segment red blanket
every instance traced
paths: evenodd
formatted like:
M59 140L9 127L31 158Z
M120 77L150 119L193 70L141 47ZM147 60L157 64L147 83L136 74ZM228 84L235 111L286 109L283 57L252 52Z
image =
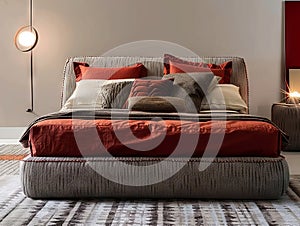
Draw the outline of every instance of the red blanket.
M64 157L95 156L124 156L166 157L171 155L174 157L201 157L205 151L206 156L214 156L214 151L218 148L217 156L250 156L273 157L279 156L281 147L281 132L273 125L263 120L258 121L252 120L237 120L217 121L219 120L197 122L188 120L167 120L159 121L135 119L133 120L122 120L100 119L91 120L87 119L60 119L43 120L36 123L29 129L29 144L31 148L32 156ZM208 147L207 144L209 139L213 139Z

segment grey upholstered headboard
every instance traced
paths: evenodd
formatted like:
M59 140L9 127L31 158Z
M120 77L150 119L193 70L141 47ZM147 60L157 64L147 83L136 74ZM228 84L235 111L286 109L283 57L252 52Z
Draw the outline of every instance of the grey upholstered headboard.
M150 57L101 57L75 57L69 58L66 62L64 70L64 76L61 103L62 106L70 96L74 90L76 85L73 64L73 62L85 62L94 67L115 67L128 66L138 62L143 63L148 70L148 76L161 77L163 76L163 58L161 57L156 58ZM200 62L202 61L208 63L220 64L224 62L232 60L233 61L232 68L233 66L232 75L230 81L233 84L240 87L240 93L242 97L247 104L249 110L249 91L248 82L247 71L244 59L240 57L186 57L182 59L184 59L195 62Z

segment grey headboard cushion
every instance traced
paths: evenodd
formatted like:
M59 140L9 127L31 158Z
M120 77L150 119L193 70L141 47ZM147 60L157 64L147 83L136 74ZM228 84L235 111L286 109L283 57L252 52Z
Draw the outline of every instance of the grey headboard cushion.
M88 63L91 67L117 67L128 66L134 64L138 62L143 63L148 70L148 76L161 77L163 76L163 58L161 57L156 58L150 57L74 57L67 59L64 69L63 89L62 92L61 105L63 105L73 92L76 84L74 70L73 66L73 62L84 62ZM208 63L220 64L224 62L232 60L233 64L232 75L230 81L233 84L240 87L240 93L242 97L247 104L249 110L249 91L248 82L247 71L244 59L240 57L185 57L186 60L196 62L200 62L202 61Z

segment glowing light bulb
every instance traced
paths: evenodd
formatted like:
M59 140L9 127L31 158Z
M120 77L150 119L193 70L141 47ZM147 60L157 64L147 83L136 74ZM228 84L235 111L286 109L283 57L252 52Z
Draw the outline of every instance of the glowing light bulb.
M36 40L36 37L34 33L30 31L24 31L20 33L18 39L19 44L25 47L28 47L33 46Z

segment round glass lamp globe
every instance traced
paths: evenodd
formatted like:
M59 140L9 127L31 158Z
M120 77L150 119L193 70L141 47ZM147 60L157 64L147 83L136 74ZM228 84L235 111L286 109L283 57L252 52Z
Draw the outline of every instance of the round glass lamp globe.
M36 30L31 26L25 26L27 27L23 27L16 33L15 38L15 44L18 50L25 52L32 50L35 46L37 42L38 38L38 35Z
M20 33L18 39L19 44L25 47L29 47L33 45L34 45L36 38L35 34L32 32L28 31L24 31Z

